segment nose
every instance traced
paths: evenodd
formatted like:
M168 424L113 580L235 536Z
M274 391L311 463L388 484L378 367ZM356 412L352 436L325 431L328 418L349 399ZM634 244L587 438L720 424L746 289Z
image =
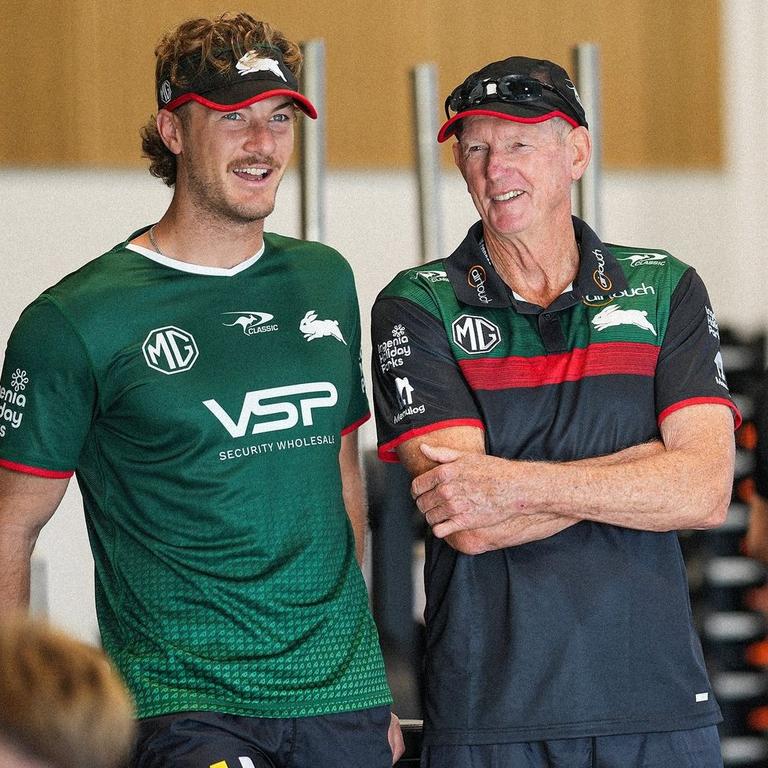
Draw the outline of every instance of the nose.
M268 156L274 152L276 145L275 139L270 128L270 124L265 121L254 121L247 132L244 149L251 153Z
M509 158L508 154L494 148L490 148L487 154L486 176L490 179L495 179L501 177L509 170L510 166Z

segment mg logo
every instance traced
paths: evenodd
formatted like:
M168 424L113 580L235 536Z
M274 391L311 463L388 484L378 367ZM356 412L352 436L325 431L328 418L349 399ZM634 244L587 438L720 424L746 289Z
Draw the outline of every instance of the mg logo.
M196 343L192 335L185 331L174 326L167 326L162 328L151 331L142 345L142 349L146 363L149 367L162 373L170 375L189 370L194 364L199 354Z
M452 323L452 333L454 342L463 350L470 354L476 354L488 352L498 345L501 339L500 331L498 327L484 318L470 315L463 315Z
M252 426L251 434L255 434L290 429L300 422L305 426L313 426L313 409L332 407L337 403L338 396L335 386L329 382L312 382L253 391L246 393L237 422L227 413L215 399L206 400L202 403L218 420L233 438L243 437L247 434L252 417L272 417L268 420L260 419Z

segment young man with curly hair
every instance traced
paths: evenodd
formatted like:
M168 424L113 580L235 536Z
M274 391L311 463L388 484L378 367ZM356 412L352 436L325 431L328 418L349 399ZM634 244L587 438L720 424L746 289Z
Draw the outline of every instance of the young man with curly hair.
M185 21L161 40L156 51L157 114L143 130L143 146L153 173L174 189L166 214L45 292L26 309L10 337L0 388L15 416L0 435L0 605L19 606L28 600L30 556L38 531L53 514L73 473L81 488L95 561L97 607L103 642L135 697L140 723L135 766L224 767L390 765L402 749L361 570L365 513L355 431L369 416L361 373L359 312L351 268L338 253L325 246L264 232L264 219L273 211L277 190L293 151L296 110L316 118L315 107L298 91L300 49L270 25L243 14Z

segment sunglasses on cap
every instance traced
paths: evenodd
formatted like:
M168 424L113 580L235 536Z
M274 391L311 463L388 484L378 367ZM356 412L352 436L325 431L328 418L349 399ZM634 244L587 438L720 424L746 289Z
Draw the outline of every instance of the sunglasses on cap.
M540 101L545 90L555 93L559 98L567 103L567 99L555 88L536 79L519 75L512 74L496 78L471 78L466 82L459 86L445 99L445 115L450 118L450 112L458 113L480 104L488 102L522 103Z

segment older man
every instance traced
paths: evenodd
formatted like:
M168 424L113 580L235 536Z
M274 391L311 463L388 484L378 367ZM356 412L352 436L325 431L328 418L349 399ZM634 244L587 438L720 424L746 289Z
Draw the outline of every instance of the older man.
M675 530L715 526L724 518L732 483L734 407L722 372L717 324L704 287L695 271L662 250L604 244L584 222L571 216L571 188L589 165L591 146L586 117L573 83L561 67L548 61L512 56L473 73L449 95L439 141L455 136L454 157L480 218L450 257L400 273L379 295L373 313L375 397L381 459L402 462L413 476L412 493L431 530L426 553L427 639L424 765L430 768L487 767L628 768L650 766L708 768L721 765L716 725L720 718L691 621L685 572Z

